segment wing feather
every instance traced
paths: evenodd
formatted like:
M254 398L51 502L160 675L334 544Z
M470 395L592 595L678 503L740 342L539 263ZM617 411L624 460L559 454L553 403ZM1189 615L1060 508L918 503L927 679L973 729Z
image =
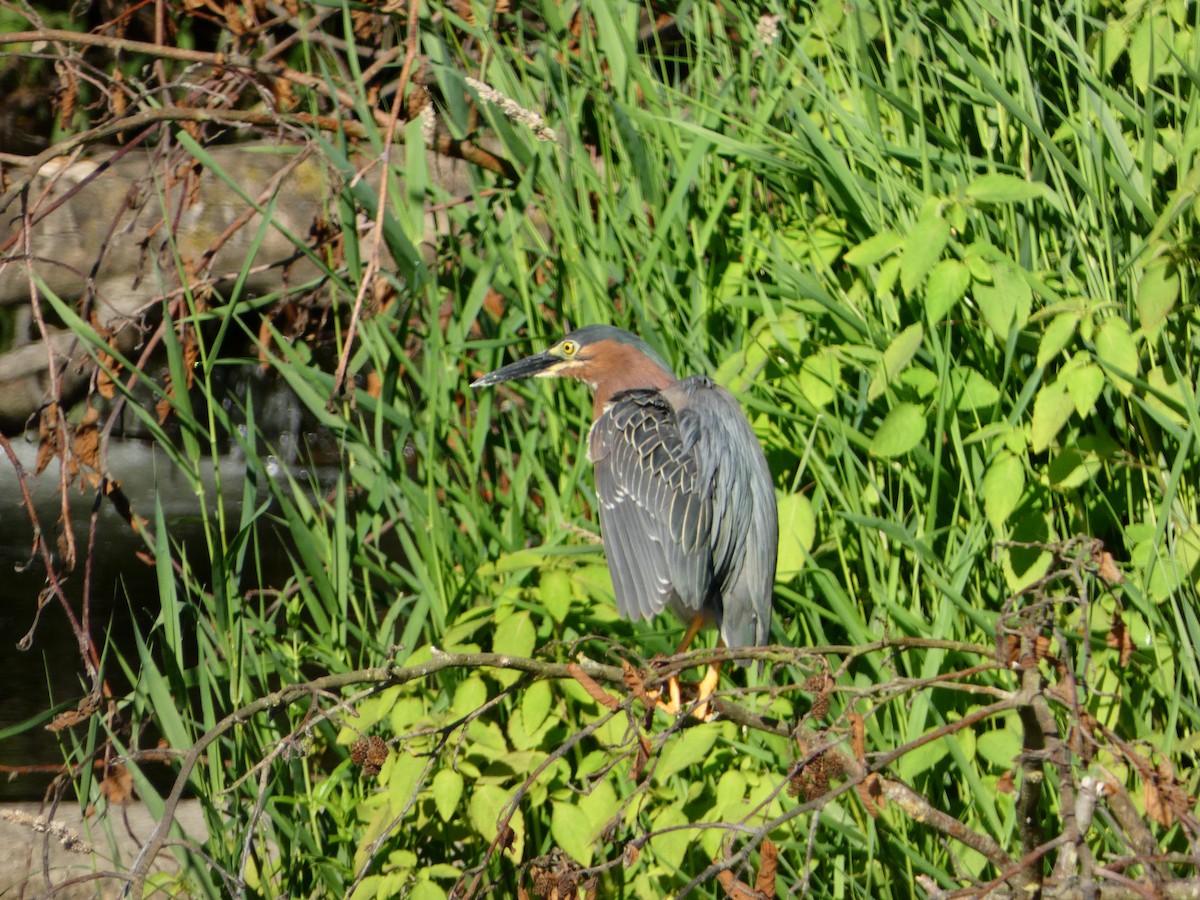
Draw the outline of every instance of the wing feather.
M713 587L723 639L729 647L767 643L778 540L778 520L772 478L757 438L734 396L704 376L693 376L668 387L663 394L677 410L681 439L698 464L697 480L708 487L703 493L708 506L709 546L715 579Z
M696 491L696 464L682 442L674 410L658 391L629 391L615 397L593 426L589 440L589 454L595 466L602 532L619 610L626 616L650 618L672 602L699 612L713 579L706 552L698 555L688 550L703 525L705 504Z
M722 637L730 647L767 642L778 530L773 484L762 450L735 397L703 376L692 376L659 391L635 390L615 395L595 423L589 437L589 456L594 462L602 532L619 610L626 617L649 618L668 606L685 619L700 614L721 623Z

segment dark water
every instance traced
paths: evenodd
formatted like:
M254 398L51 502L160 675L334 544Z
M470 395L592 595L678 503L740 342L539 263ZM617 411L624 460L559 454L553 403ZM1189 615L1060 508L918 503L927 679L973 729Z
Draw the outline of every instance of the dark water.
M34 625L38 597L47 583L41 557L31 559L32 526L22 502L16 473L7 456L0 452L0 732L43 714L57 703L73 705L88 691L77 642L57 598L45 607L28 651L19 651L17 643ZM136 557L144 544L107 500L99 503L95 545L92 554L91 633L100 648L107 632L128 657L133 648L131 639L135 625L146 631L158 614L158 584L154 567ZM204 541L197 495L160 449L139 440L111 444L109 454L111 474L120 481L134 511L154 523L156 499L162 506L170 534L175 541ZM60 740L69 748L69 737L52 734L40 724L19 734L0 738L0 766L54 768L65 760ZM36 479L31 475L36 459L37 445L18 437L10 439L25 470L43 531L57 536L60 507L57 462ZM72 524L80 560L64 586L78 617L82 599L89 521L96 497L94 490L70 490ZM245 481L245 465L235 454L205 465L205 496L214 499L218 472L227 508L236 523ZM15 778L0 769L0 799L39 799L52 776L48 773L24 773ZM276 574L281 581L289 570L282 547L274 548ZM119 679L120 669L113 662L106 669ZM206 551L189 555L189 559L207 558Z

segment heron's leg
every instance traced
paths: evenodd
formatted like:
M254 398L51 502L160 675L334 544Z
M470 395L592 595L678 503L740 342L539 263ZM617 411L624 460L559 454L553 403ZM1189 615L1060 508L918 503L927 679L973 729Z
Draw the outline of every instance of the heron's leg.
M718 684L721 664L717 662L711 664L698 686L697 698L698 702L693 712L694 716L703 721L710 721L715 715L715 710L711 709L709 699L714 693Z
M678 716L682 709L681 694L679 680L676 675L670 675L667 681L668 701L659 700L659 706L669 715ZM697 615L692 620L676 652L677 655L687 650L706 621L705 616ZM710 672L701 683L700 690L700 699L704 700L714 692L717 683L716 676L711 674L711 666ZM707 709L708 704L704 703L697 709L697 718L706 719L704 713ZM711 681L706 694L703 686L708 683L711 676Z
M676 652L677 655L684 652L688 649L698 633L706 622L705 616L697 615L692 620Z

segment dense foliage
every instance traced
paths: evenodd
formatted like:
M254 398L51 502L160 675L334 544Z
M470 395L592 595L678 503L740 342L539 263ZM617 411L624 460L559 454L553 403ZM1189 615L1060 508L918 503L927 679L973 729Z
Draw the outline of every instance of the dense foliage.
M1195 878L1200 550L1195 258L1200 51L1195 7L1180 2L777 4L584 3L310 6L168 4L174 42L221 50L227 69L138 46L121 55L17 45L25 57L66 54L59 136L156 109L156 140L172 138L202 163L223 111L270 110L347 179L328 207L340 241L317 295L330 311L310 345L262 320L267 299L230 292L163 306L169 381L148 373L177 436L143 413L194 482L231 438L247 459L243 504L209 498L206 547L173 545L168 521L139 509L160 574L162 613L127 669L136 688L67 735L73 764L110 741L146 802L161 803L128 739L148 722L181 754L209 735L184 770L212 831L204 848L176 847L183 874L155 877L164 890L269 897L502 895L725 896L727 890L870 897L1044 883L1046 892ZM710 723L643 712L642 687L681 636L678 622L619 622L599 542L585 444L592 406L583 387L561 384L472 393L471 377L590 321L635 329L682 372L707 371L741 398L769 457L780 502L782 532L771 651L725 676L725 715ZM247 341L338 443L339 471L328 485L277 473L250 406L232 415L214 378ZM512 170L477 170L474 203L434 196L420 141L433 127L452 140L481 138ZM286 533L295 572L284 586L258 583L260 537ZM56 314L87 334L121 390L135 367L57 298ZM419 254L433 204L446 222L436 259ZM85 767L75 781L82 802L104 804L103 781ZM391 134L390 164L352 180L358 153L380 154ZM192 576L196 553L210 557L212 580ZM333 368L344 351L351 390L342 392ZM170 114L207 105L211 120Z

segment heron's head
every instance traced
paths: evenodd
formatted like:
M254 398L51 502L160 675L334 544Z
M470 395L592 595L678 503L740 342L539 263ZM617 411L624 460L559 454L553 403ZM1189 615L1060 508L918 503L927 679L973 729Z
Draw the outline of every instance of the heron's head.
M548 349L505 366L481 377L471 384L477 388L530 377L569 377L587 384L599 395L610 396L618 391L644 387L660 389L676 380L673 373L659 355L642 340L629 332L609 325L592 325L571 332Z

